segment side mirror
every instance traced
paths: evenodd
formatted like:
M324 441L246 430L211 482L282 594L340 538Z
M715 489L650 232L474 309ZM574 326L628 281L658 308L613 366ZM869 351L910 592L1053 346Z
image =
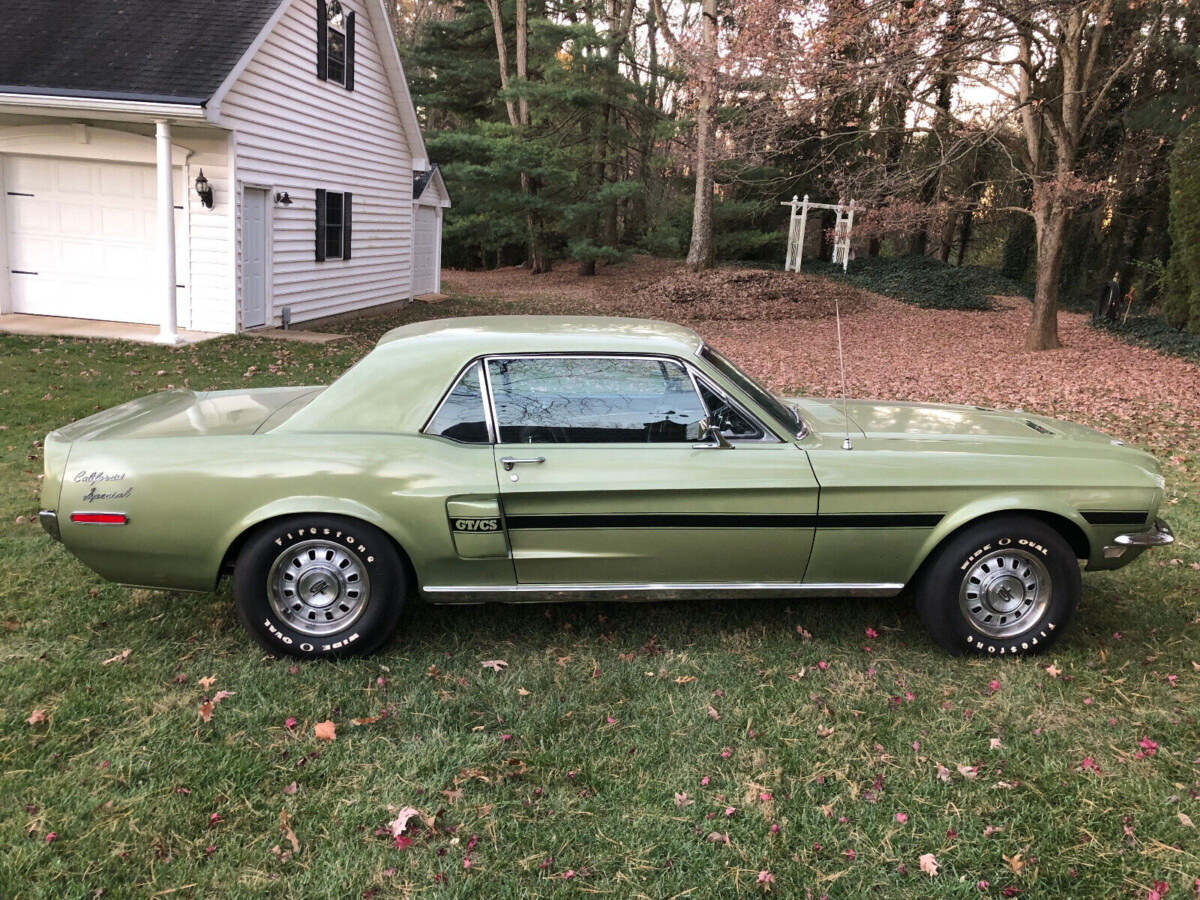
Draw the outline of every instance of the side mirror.
M701 442L692 445L694 449L716 449L725 450L734 448L723 435L718 427L706 417L698 421L698 430Z

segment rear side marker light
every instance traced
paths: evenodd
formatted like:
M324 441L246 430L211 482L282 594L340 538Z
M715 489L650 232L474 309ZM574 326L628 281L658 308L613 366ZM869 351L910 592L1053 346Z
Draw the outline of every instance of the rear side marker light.
M76 512L71 514L70 519L72 523L83 524L124 525L128 523L128 518L125 514L117 513L104 513Z

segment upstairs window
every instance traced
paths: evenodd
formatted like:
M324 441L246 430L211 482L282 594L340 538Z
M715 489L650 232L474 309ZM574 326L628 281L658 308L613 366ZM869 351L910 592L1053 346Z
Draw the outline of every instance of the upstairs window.
M352 193L328 191L324 189L316 189L316 211L315 236L316 262L339 259L347 260L351 258L352 217Z
M348 90L353 90L354 66L355 13L345 9L339 0L317 0L317 74L319 79L342 85Z

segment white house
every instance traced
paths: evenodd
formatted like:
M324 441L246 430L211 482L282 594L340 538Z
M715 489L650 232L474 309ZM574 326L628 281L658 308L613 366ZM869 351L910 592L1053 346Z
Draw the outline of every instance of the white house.
M162 342L175 343L178 328L230 333L289 320L294 323L400 302L439 289L442 210L451 204L439 172L430 164L382 0L23 0L0 16L0 315L15 313L155 324Z

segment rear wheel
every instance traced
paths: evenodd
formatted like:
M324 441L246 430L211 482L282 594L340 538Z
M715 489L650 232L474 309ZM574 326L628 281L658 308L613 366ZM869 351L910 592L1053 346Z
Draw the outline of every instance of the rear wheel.
M410 579L389 538L379 529L358 520L322 515L293 517L268 523L248 539L237 556L232 583L235 606L242 623L259 644L271 652L306 658L328 658L367 654L380 646L393 632L407 602Z
M1064 538L1045 523L1026 516L1004 516L982 521L953 537L936 551L917 583L916 608L928 632L945 649L954 654L1031 655L1045 650L1059 635L1077 609L1081 592L1080 570L1074 553Z

